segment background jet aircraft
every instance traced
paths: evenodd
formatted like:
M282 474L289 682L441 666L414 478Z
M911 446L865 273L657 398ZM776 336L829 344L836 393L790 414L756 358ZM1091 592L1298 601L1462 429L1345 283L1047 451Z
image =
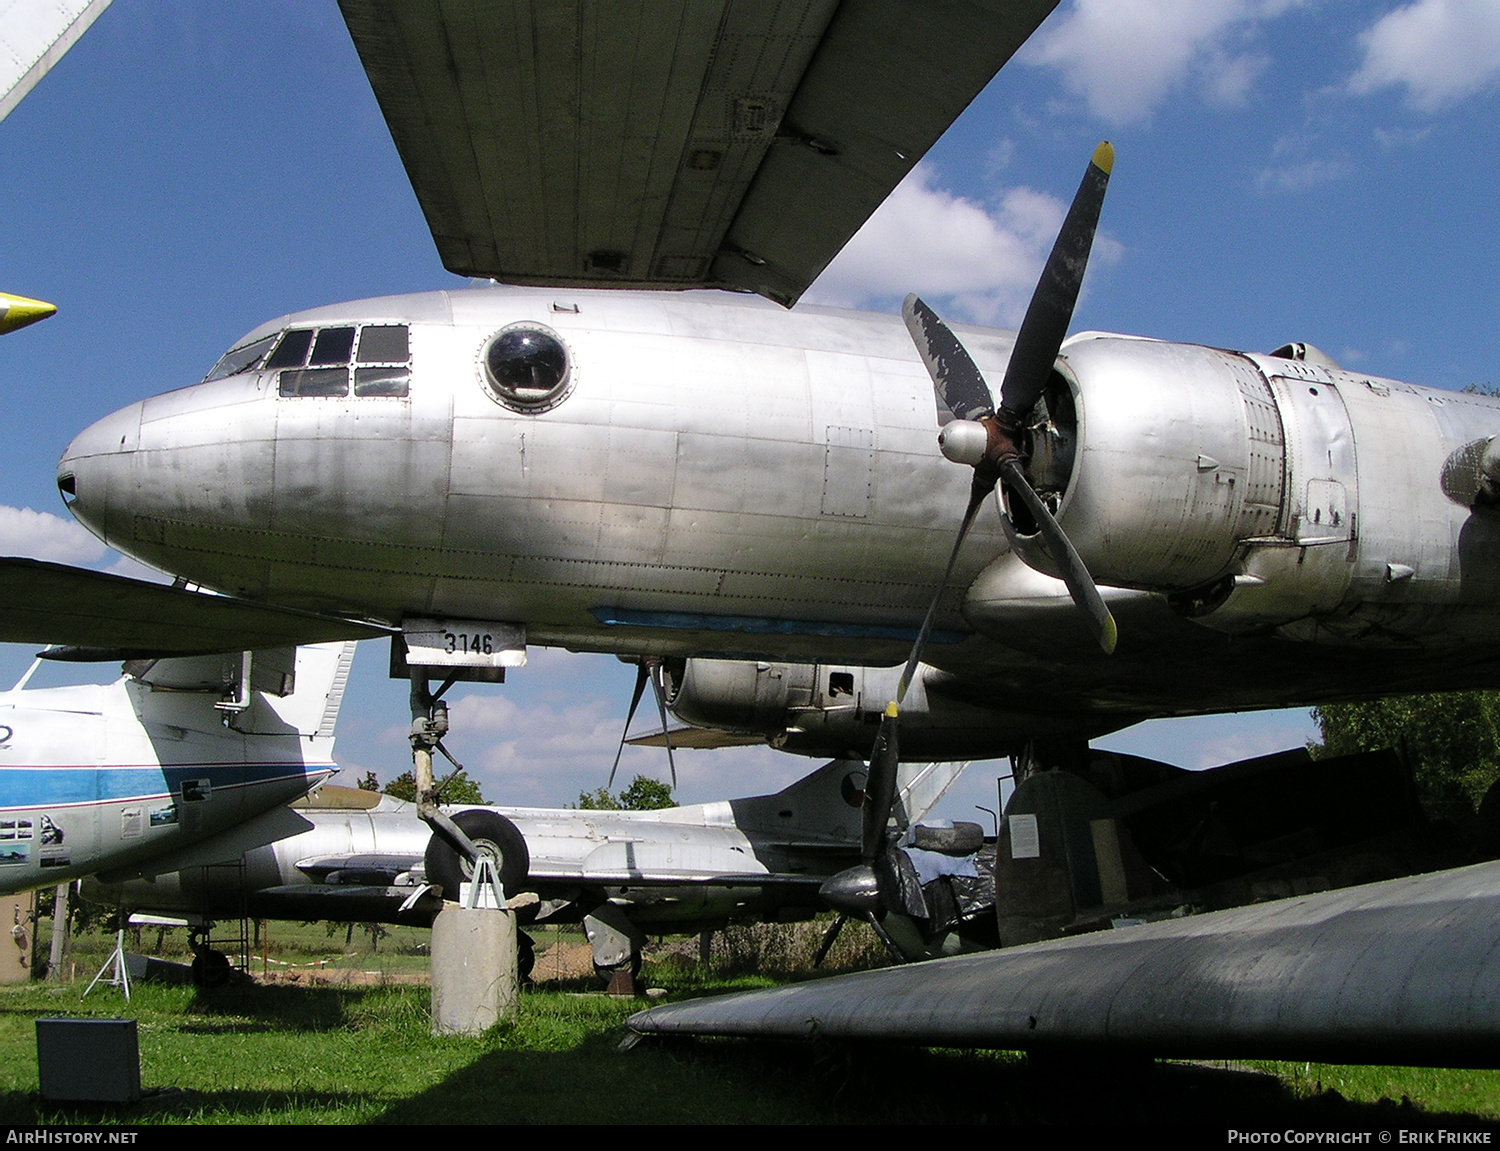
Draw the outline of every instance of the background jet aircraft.
M817 892L825 880L858 860L865 770L861 761L832 761L777 794L648 811L549 810L500 806L449 809L468 835L501 847L500 878L508 896L535 891L542 904L522 913L527 923L584 922L600 972L626 967L637 971L646 934L708 931L735 922L798 920L826 909ZM242 869L194 868L144 879L89 884L84 893L92 899L151 914L192 914L196 923L248 913L259 918L396 922L427 926L445 898L456 900L468 873L451 849L432 837L410 803L347 788L325 787L295 810L313 825L308 831L245 852ZM967 765L946 762L904 771L898 801L903 825L919 823ZM931 946L963 949L960 925L949 924ZM992 914L978 925L979 937L988 941Z
M56 313L56 306L45 302L0 292L0 334L5 334L47 318Z
M175 870L193 860L212 861L295 832L308 826L282 806L333 774L333 731L355 645L348 643L212 657L144 661L111 685L11 690L0 695L0 892L13 893L102 871L120 877Z

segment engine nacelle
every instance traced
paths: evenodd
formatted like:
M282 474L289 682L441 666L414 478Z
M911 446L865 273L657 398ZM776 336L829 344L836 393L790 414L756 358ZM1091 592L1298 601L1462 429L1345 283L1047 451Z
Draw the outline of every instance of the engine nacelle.
M1500 421L1500 405L1488 397L1438 392L1342 370L1325 356L1290 346L1270 356L1133 338L1085 334L1065 343L1046 397L1049 426L1034 432L1029 472L1041 492L1055 500L1059 522L1098 584L1164 593L1179 612L1225 632L1294 626L1334 640L1362 639L1380 630L1405 638L1432 633L1434 605L1483 600L1500 603L1500 584L1487 560L1495 530L1488 466L1500 475L1500 454L1489 450ZM1016 553L1037 570L1057 572L1012 500ZM980 600L1006 598L999 586L980 588Z
M1066 345L1058 367L1076 406L1077 445L1057 518L1099 583L1173 593L1205 587L1229 572L1244 541L1276 536L1284 521L1285 436L1272 386L1249 358L1216 349L1128 338L1103 337L1078 339ZM1020 547L1036 547L1023 535Z
M665 664L669 708L678 719L695 726L761 738L780 750L812 756L867 758L886 704L895 697L902 668L769 663L692 658ZM1054 715L997 711L949 695L944 674L923 664L910 686L902 708L901 749L903 760L928 761L993 758L1015 752L1031 736L1057 733L1078 734L1077 723L1061 725ZM1122 724L1101 726L1101 732Z

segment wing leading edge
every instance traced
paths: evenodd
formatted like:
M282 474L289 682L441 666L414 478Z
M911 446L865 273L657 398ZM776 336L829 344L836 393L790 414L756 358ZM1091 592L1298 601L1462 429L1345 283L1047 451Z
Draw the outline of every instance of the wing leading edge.
M0 557L0 642L70 645L90 650L86 658L117 659L169 655L198 654L387 636L387 629L348 620L200 593L60 564L15 557Z
M1055 6L1058 0L816 0L770 5L751 0L676 0L598 5L473 4L452 0L340 0L344 16L447 269L519 284L686 288L710 286L754 291L790 306Z
M695 1034L785 1038L857 1039L1026 1050L1104 1050L1186 1058L1261 1058L1447 1066L1500 1066L1500 997L1492 993L1500 973L1500 862L974 955L653 1008L627 1021L636 1034Z

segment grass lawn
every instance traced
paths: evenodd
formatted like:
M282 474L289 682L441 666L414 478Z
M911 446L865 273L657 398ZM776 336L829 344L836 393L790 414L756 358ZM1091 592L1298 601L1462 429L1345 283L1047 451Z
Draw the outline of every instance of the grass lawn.
M1213 1125L1378 1128L1464 1125L1500 1119L1500 1073L1312 1065L1096 1064L1032 1069L1023 1054L731 1041L646 1042L622 1053L622 1022L641 1005L593 993L590 981L555 982L526 991L518 1020L473 1040L430 1036L427 987L410 981L425 968L425 932L393 933L372 950L367 936L330 935L322 925L273 925L267 957L283 982L202 992L189 987L138 986L129 1004L111 987L81 994L113 943L112 936L75 940L76 984L0 987L0 1122L9 1123L692 1123L1182 1122ZM37 1098L35 1019L51 1015L137 1018L144 1086L152 1095L131 1107L62 1107ZM677 950L647 969L647 981L675 998L770 984L767 977L735 974L730 962L704 970ZM749 944L730 939L726 950L742 967ZM541 935L538 950L573 937Z

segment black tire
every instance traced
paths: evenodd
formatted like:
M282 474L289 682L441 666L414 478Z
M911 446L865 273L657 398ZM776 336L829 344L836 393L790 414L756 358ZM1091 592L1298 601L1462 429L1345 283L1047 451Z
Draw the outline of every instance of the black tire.
M494 860L499 878L507 898L522 890L529 873L529 852L523 836L509 819L492 811L473 809L457 813L452 819L478 848ZM432 835L423 858L428 882L440 885L446 900L459 901L459 884L470 880L473 869L472 864L436 835Z
M192 979L195 986L202 989L213 989L225 986L230 980L232 968L228 958L222 953L207 947L202 947L191 962Z

